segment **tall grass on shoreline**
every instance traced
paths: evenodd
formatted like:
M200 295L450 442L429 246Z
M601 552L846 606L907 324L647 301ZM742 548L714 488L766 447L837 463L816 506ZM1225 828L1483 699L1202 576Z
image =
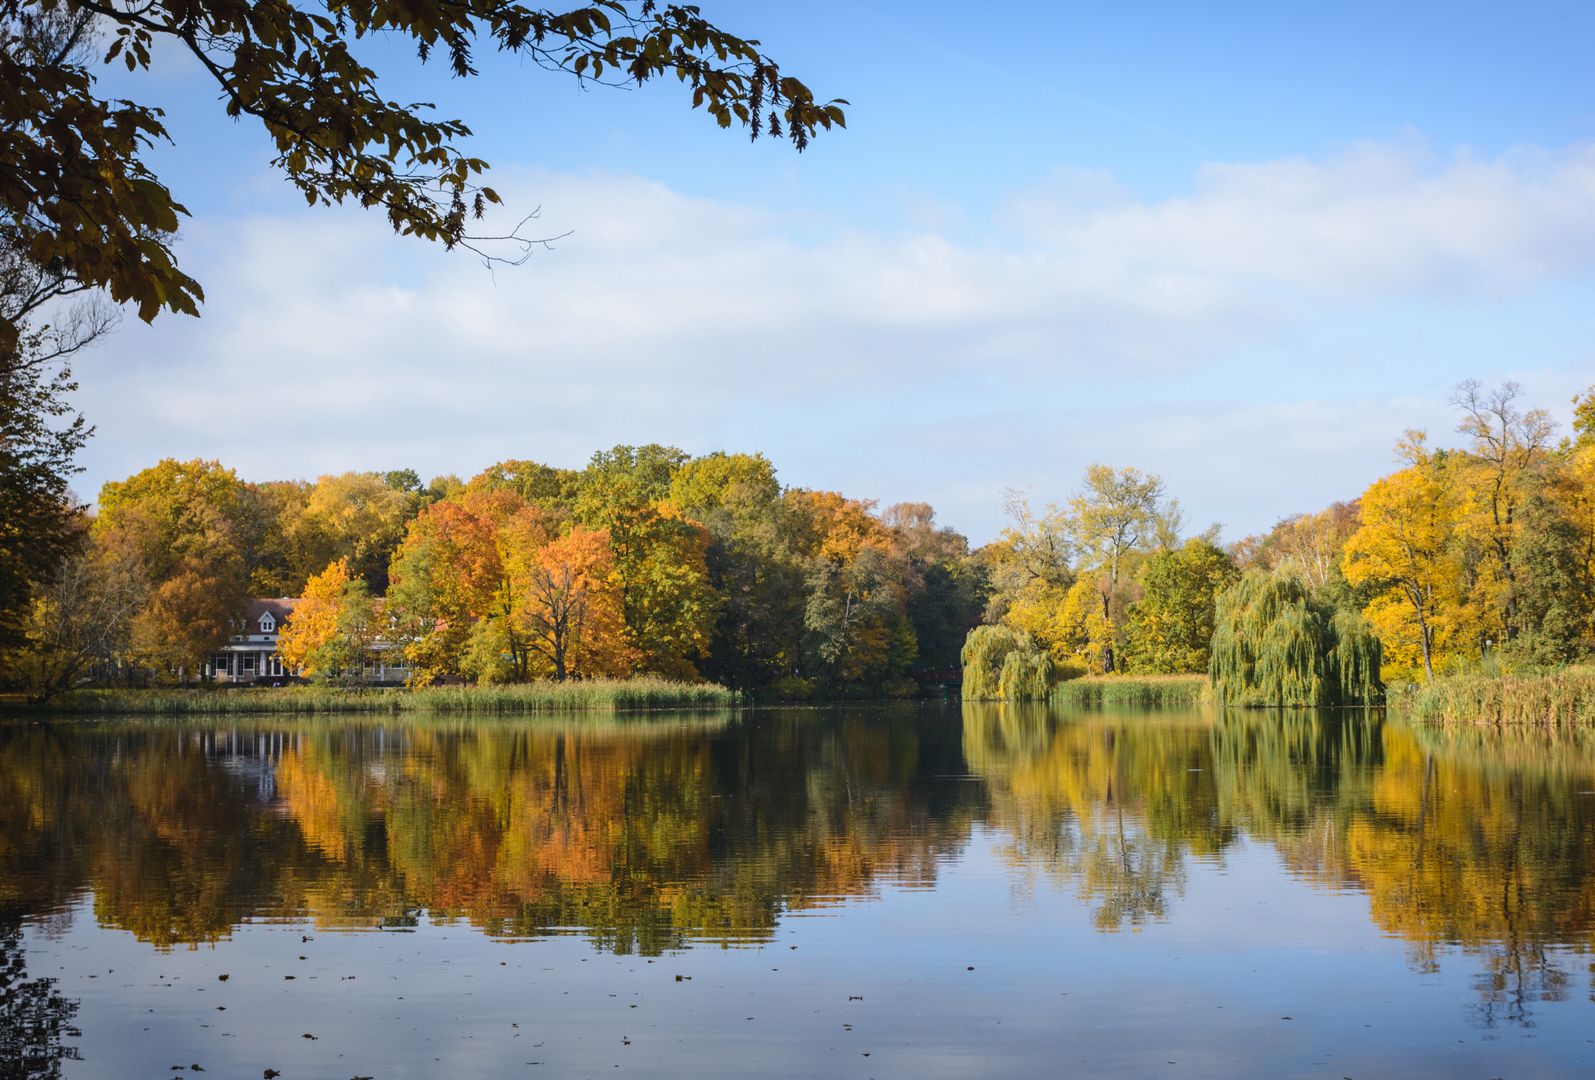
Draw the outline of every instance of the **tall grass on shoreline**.
M1443 677L1427 684L1405 686L1391 694L1390 706L1413 720L1429 723L1507 727L1522 726L1549 728L1595 727L1595 667L1583 666L1540 675L1457 675Z
M1135 707L1194 707L1202 704L1210 698L1209 680L1204 674L1183 675L1119 676L1086 676L1065 681L1053 688L1049 699L1052 704L1083 708L1094 708L1106 706Z
M740 694L715 684L675 682L656 678L533 683L501 686L436 686L413 689L346 688L319 686L268 688L148 690L123 689L74 691L40 706L10 706L6 712L93 716L124 715L195 716L262 714L368 713L391 714L418 712L492 716L587 712L604 713L667 710L725 708L740 704Z

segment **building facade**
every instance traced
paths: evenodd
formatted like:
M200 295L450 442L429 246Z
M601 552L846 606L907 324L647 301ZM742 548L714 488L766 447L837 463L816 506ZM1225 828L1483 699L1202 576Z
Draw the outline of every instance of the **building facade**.
M278 651L278 645L283 628L290 622L298 600L294 598L259 598L249 601L238 630L219 651L210 657L203 675L219 683L283 685L302 677L302 671L289 669ZM370 657L357 677L361 681L377 684L402 683L410 674L410 669L394 653L390 643L379 641L373 644ZM388 663L389 658L399 659L400 663Z

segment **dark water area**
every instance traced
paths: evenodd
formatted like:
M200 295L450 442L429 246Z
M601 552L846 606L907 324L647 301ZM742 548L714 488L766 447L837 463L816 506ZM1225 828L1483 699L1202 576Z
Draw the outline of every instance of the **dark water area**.
M720 1076L812 1077L1071 1076L1588 1076L1595 1070L1595 748L1583 742L1452 736L1358 713L1084 714L955 705L771 711L590 724L368 718L0 727L0 1077L263 1077Z

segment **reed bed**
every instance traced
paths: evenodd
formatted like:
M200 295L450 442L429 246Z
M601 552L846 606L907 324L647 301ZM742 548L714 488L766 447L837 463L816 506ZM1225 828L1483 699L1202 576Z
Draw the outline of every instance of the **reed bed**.
M499 686L435 686L412 689L345 688L318 686L263 688L150 690L122 689L75 691L26 711L95 716L122 715L195 716L343 713L392 714L415 712L486 716L589 712L602 713L721 708L740 704L737 692L709 683L685 683L655 678L546 682Z
M1203 704L1210 696L1209 682L1205 674L1181 675L1121 676L1117 675L1087 676L1064 681L1052 690L1050 700L1052 704L1088 708L1119 706L1124 707L1193 707Z
M1427 684L1403 687L1392 696L1392 707L1414 720L1427 723L1497 727L1535 727L1551 729L1595 727L1595 667L1584 666L1543 674L1491 675L1457 675L1444 677Z

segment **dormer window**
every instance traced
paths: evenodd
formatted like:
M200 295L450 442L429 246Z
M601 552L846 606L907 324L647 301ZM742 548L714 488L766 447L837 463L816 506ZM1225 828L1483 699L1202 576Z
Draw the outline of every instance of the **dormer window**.
M273 615L267 611L260 617L259 622L260 632L263 634L269 634L275 632L276 624Z

